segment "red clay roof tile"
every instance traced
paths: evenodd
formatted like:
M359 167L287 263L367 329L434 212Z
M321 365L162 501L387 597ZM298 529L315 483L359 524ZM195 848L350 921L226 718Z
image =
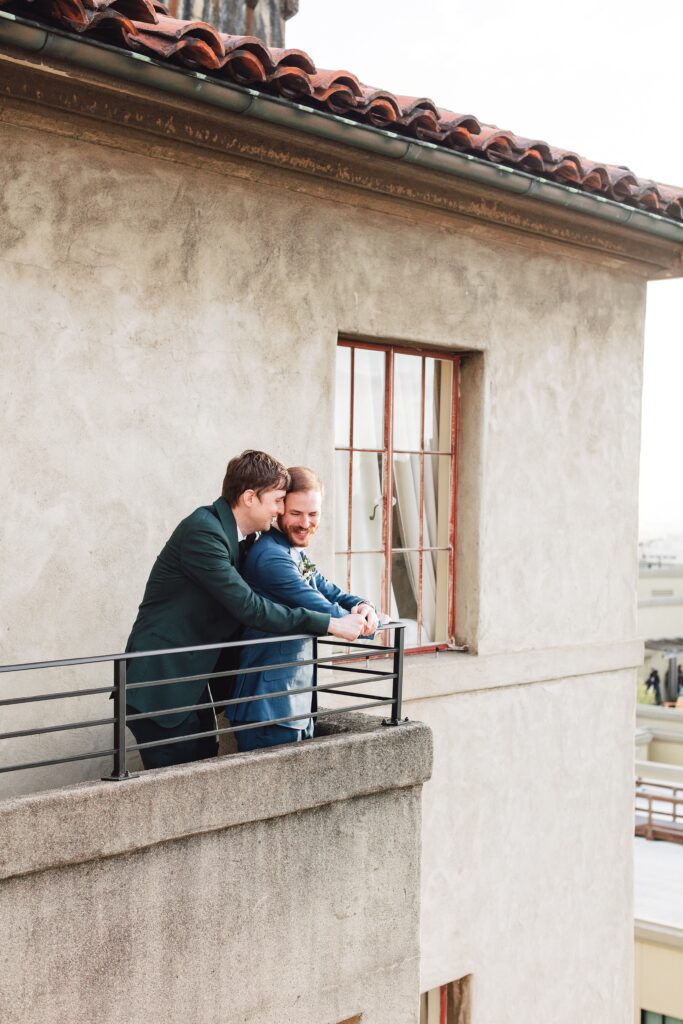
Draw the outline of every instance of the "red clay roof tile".
M227 35L201 21L183 21L170 16L168 8L158 0L0 0L13 14L45 22L168 62L318 109L352 118L359 122L448 148L604 197L681 222L683 218L683 189L638 178L627 168L592 162L575 154L480 122L477 118L437 107L431 99L401 96L363 84L350 71L318 69L308 55L301 50L269 48L257 37Z

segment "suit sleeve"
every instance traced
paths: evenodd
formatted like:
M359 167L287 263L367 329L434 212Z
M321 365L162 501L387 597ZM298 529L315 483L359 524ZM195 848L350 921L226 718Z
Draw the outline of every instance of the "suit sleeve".
M350 611L358 605L362 603L371 603L360 597L343 592L337 585L330 581L320 573L316 573L315 580L317 589L328 601L339 605L348 611Z
M182 569L188 577L211 594L235 620L244 625L275 634L305 632L321 635L327 632L330 616L329 610L313 609L292 606L284 607L256 594L243 579L231 561L226 544L209 525L195 525L182 537L180 557Z
M302 607L337 618L347 615L349 609L316 590L306 582L286 548L269 545L259 551L257 543L248 556L245 571L246 577L259 591L291 608Z

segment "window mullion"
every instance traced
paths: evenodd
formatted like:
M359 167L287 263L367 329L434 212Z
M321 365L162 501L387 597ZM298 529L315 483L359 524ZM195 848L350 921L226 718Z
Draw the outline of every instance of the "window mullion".
M424 449L425 445L424 436L425 401L425 360L424 355L421 359L420 433L420 452L419 459L420 473L418 519L418 580L417 621L418 645L422 644L423 577L424 539L423 533L424 513Z
M384 605L387 612L391 614L392 535L393 519L392 511L393 485L393 454L394 354L391 348L386 351L385 376L384 415L384 479L383 526L384 562L383 585Z
M351 347L350 352L350 371L349 375L350 385L350 406L349 449L348 484L347 504L348 512L347 537L346 580L346 592L351 593L351 559L352 537L353 491L353 457L354 435L355 395L355 348Z
M448 612L449 638L454 640L456 624L455 593L455 550L457 503L457 446L459 402L459 376L460 358L453 359L452 376L451 415L451 436L450 440L451 460L451 489L449 511L449 543L450 549L448 575Z

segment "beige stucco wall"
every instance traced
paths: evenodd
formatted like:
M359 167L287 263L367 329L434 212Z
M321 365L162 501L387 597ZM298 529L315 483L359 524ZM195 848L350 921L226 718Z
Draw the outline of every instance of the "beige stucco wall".
M561 987L605 1024L624 1024L631 985L629 855L625 809L630 798L634 669L642 654L635 637L637 490L644 282L620 272L477 235L471 224L440 226L355 208L354 200L329 201L71 139L1 126L0 147L5 163L1 230L4 313L1 329L6 444L1 455L4 490L2 661L121 650L154 557L179 518L217 495L226 458L248 445L269 449L287 462L309 461L331 485L335 346L340 333L475 350L463 364L458 561L458 633L476 654L413 658L406 667L408 714L434 723L437 761L425 841L423 989L473 971L474 1024L517 1024L541 1005L557 1024L576 1024L573 1002L545 1004ZM323 567L331 567L331 505L314 555ZM26 781L0 776L0 787L49 785L55 773ZM73 779L102 769L98 764L63 769L62 778ZM26 757L46 747L21 743ZM84 738L96 749L106 736ZM542 995L541 977L555 979Z
M678 1019L683 1019L683 945L676 946L641 940L636 940L635 949L635 976L636 986L634 1023L641 1024L641 1010L647 1010Z

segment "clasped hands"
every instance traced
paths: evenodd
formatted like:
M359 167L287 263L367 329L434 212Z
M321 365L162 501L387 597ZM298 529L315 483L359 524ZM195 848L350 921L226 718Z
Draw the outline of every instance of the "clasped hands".
M329 632L333 635L348 641L353 641L360 637L367 637L373 634L380 623L388 621L388 616L379 615L371 605L364 603L360 603L352 609L351 613L340 618L330 618Z

